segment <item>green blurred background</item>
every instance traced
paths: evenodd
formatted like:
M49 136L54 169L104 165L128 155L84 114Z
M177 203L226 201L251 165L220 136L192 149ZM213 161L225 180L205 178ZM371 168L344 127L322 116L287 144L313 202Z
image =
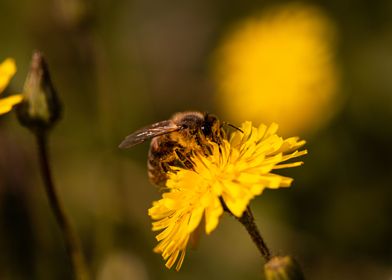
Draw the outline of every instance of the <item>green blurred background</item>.
M13 1L1 0L0 5L0 61L10 56L16 59L18 71L6 93L21 92L28 69L30 57L34 48L43 51L48 61L54 83L63 101L64 116L51 135L51 156L58 190L82 240L88 263L96 279L262 279L262 260L246 232L233 218L224 215L218 228L209 236L203 236L196 250L190 249L180 272L166 270L160 255L151 252L156 243L147 210L160 195L159 190L149 183L146 171L147 143L128 150L119 150L117 146L123 137L139 127L170 117L173 113L190 109L211 112L236 124L242 123L218 96L220 82L214 72L220 62L214 55L238 23L272 8L278 1L162 1L150 0L116 1L65 0ZM274 253L293 255L300 262L308 279L390 279L392 275L392 124L392 1L320 1L305 2L320 10L334 27L336 39L331 44L337 79L332 101L320 105L320 118L333 111L327 120L291 131L306 139L308 152L303 167L279 173L294 177L294 186L289 189L265 192L251 203L260 230ZM71 273L62 238L43 191L32 135L17 123L15 113L0 118L0 279L71 279ZM268 105L269 99L260 93L260 102ZM299 97L297 102L307 104L307 97ZM285 115L289 119L295 117L295 110ZM298 70L298 79L307 73ZM277 61L279 67L285 68L284 62Z

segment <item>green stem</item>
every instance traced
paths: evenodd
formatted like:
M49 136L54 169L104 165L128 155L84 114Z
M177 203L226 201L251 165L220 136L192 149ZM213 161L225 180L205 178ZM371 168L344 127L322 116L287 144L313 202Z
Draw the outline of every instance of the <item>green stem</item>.
M256 246L267 263L271 258L271 253L269 249L263 239L259 231L255 222L254 217L249 207L247 207L243 214L240 218L237 218L242 224L246 229L251 237Z
M70 258L76 280L85 280L89 279L88 273L86 267L84 258L79 240L66 214L63 206L56 192L53 180L49 161L47 137L46 133L42 131L39 131L35 133L37 143L41 172L44 183L45 191L49 201L50 206L57 222L63 235L64 240L67 252Z

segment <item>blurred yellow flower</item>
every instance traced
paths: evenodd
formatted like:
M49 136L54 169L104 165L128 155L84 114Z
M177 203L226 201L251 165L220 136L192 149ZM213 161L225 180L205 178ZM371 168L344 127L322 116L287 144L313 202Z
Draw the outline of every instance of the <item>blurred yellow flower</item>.
M330 19L317 8L298 4L289 4L268 9L259 17L249 18L235 27L228 35L216 53L213 75L217 85L217 99L228 119L234 122L244 119L250 119L261 122L278 122L284 135L289 135L311 131L317 128L333 114L337 106L338 72L334 60L335 29Z
M0 95L6 87L9 83L9 82L14 75L16 71L16 66L14 60L8 57L5 61L0 64ZM15 104L19 103L23 100L21 95L14 95L4 98L0 99L0 115L9 112Z
M278 169L299 166L303 162L281 163L306 154L306 150L298 151L299 148L305 144L305 140L300 140L296 137L284 139L276 134L278 127L277 123L270 126L261 125L257 128L252 126L251 122L244 122L241 128L242 132L238 131L234 132L229 139L224 139L221 144L211 143L212 151L208 157L201 153L196 153L192 158L194 169L173 168L173 172L169 174L167 185L168 190L159 201L154 202L148 213L154 221L152 229L156 231L163 230L155 237L159 242L154 251L161 254L166 261L166 267L171 268L178 259L176 270L180 269L184 259L187 244L191 234L199 225L203 217L205 218L205 230L208 235L218 226L219 218L224 211L221 199L233 215L241 217L251 199L260 194L267 188L273 189L290 186L293 179L271 173L274 169Z

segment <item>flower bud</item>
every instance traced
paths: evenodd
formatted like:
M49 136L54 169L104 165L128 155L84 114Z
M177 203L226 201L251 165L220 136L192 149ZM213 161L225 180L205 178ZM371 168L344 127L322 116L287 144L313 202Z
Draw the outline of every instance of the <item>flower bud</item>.
M280 257L282 256L277 256L270 259L264 266L266 279L269 280L303 280L305 279L299 265L292 257L288 256Z
M39 130L45 130L50 128L60 117L61 111L61 107L59 99L50 77L48 67L42 53L36 50L33 54L30 68L24 85L23 96L23 102L17 106L17 113L20 123L25 126L34 131Z

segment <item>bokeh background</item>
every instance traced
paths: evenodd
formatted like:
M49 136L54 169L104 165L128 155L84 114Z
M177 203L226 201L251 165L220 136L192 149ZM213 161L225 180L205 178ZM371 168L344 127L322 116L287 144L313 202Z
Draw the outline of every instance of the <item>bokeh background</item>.
M209 236L203 236L196 250L190 249L180 272L166 270L160 255L152 253L155 242L147 210L160 195L158 189L149 183L146 173L147 143L129 150L119 150L117 146L123 137L139 127L168 118L175 112L187 110L209 111L234 124L250 119L256 124L278 122L283 136L298 135L307 140L308 155L304 158L305 166L280 173L296 178L291 189L268 190L251 203L260 231L275 254L291 254L300 262L308 279L392 279L392 124L392 1L339 0L298 2L280 1L159 1L153 0L113 1L69 0L9 1L0 1L0 60L10 57L16 58L18 71L5 94L21 92L32 52L36 48L45 53L55 85L63 101L64 116L51 135L51 153L57 187L80 236L94 279L262 279L262 261L245 230L233 219L225 215L217 229ZM62 238L43 192L32 135L18 124L14 112L0 118L0 279L71 279L71 273Z

